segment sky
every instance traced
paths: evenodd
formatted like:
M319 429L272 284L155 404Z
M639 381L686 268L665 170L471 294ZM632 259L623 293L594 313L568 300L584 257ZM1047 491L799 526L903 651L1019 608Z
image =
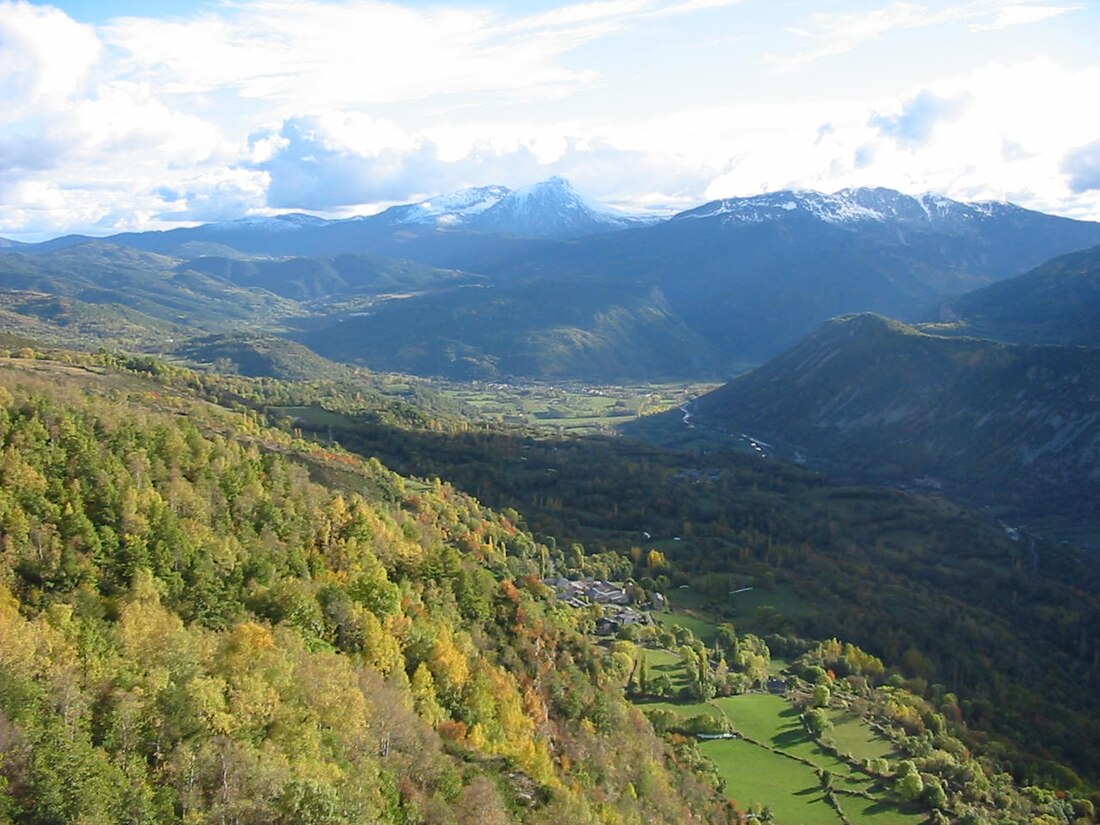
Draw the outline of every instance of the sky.
M30 242L72 232L100 235L296 211L336 217L368 213L465 187L498 184L518 188L559 174L591 200L634 212L670 213L714 199L791 188L831 191L853 186L885 186L913 194L930 191L961 200L1002 200L1069 217L1100 221L1100 2L1093 0L874 2L782 0L593 0L589 2L382 2L367 0L72 0L53 3L0 0L0 237Z

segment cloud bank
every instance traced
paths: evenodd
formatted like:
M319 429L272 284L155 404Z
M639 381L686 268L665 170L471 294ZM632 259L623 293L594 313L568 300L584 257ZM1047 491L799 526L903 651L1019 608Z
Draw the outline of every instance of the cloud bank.
M237 0L188 17L115 19L98 28L79 23L58 9L24 0L0 0L0 235L28 241L73 230L97 234L292 210L334 214L370 211L457 188L495 183L518 187L556 174L568 178L588 197L638 209L686 208L708 198L793 187L833 190L844 186L879 185L967 198L1013 198L1027 206L1100 219L1100 194L1095 171L1100 122L1086 102L1100 86L1100 59L1074 66L1055 57L1008 61L983 59L947 71L917 55L894 83L862 78L873 50L898 38L951 35L977 47L1023 25L1059 26L1082 6L996 2L893 3L801 18L762 19L750 0L594 0L534 12L442 5L421 8L375 0ZM838 85L816 68L840 61L853 71ZM802 44L776 59L777 42Z

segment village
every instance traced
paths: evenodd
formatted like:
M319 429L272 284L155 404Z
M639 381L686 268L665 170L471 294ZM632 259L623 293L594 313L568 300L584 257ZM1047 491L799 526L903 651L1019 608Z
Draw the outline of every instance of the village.
M650 601L639 605L628 588L634 587L624 583L588 578L574 581L558 577L545 580L546 584L553 587L559 599L571 607L584 608L594 605L602 605L605 613L597 620L595 629L598 636L614 636L621 628L633 625L654 625L650 610L663 610L666 605L666 598L660 593L653 593Z

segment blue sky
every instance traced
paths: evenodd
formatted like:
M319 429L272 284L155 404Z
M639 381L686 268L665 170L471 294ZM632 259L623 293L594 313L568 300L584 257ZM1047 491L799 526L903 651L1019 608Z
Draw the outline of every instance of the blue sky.
M787 188L837 189L848 186L887 186L909 192L936 191L962 200L1004 199L1058 214L1100 220L1100 48L1100 10L1095 2L967 0L808 3L794 0L596 0L592 2L378 2L374 0L217 0L213 2L0 0L0 236L28 241L72 231L100 234L288 211L336 215L363 213L466 186L496 183L519 187L556 174L566 177L587 197L635 211L670 211L720 197Z

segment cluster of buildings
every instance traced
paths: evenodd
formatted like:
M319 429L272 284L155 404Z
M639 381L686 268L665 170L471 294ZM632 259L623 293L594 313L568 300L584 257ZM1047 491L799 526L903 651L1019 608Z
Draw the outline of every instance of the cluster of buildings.
M634 605L632 596L623 583L588 578L579 580L570 580L560 577L545 580L546 584L554 588L560 600L574 608L585 608L594 604L603 606L604 614L596 623L597 635L614 635L623 627L631 625L646 625L654 623L648 610ZM659 609L664 608L665 602L663 595L655 593L650 608Z
M632 600L624 584L590 578L578 580L570 580L560 577L546 580L546 584L554 588L559 598L572 607L585 607L591 604L618 605L629 605Z

